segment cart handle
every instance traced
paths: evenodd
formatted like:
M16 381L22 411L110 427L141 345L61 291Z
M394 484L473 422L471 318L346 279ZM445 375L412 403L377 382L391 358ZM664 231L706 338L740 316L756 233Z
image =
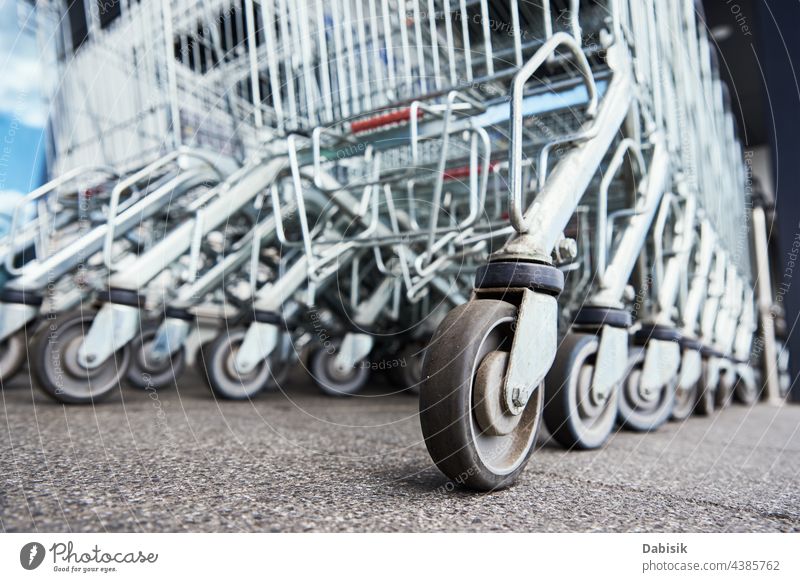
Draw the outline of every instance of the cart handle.
M603 176L598 192L598 201L596 235L595 242L596 252L597 274L602 286L608 261L609 240L611 233L609 228L608 205L608 191L612 181L620 170L627 154L631 155L636 164L639 175L644 176L646 171L646 167L640 146L636 141L630 138L625 138L618 146Z
M10 251L5 260L5 267L9 274L14 275L19 275L22 271L22 267L17 268L14 264L15 254L13 244L16 235L19 228L19 215L22 208L51 192L60 186L71 181L82 174L96 173L103 174L111 178L119 178L118 174L115 169L108 166L80 166L69 171L57 178L41 186L24 197L16 203L11 219L11 226L6 236L10 246L9 247Z
M585 83L589 99L586 113L590 118L596 115L598 107L598 91L588 61L579 44L574 37L564 32L558 32L545 42L515 75L512 83L510 113L511 137L511 145L509 153L509 174L510 180L509 203L509 213L511 222L517 232L524 234L529 230L522 208L522 171L523 113L522 108L525 84L559 47L565 47L572 53Z
M117 214L119 210L119 201L122 193L129 187L158 169L183 156L192 157L206 163L222 180L223 174L212 156L204 152L185 147L181 147L176 150L160 158L117 184L112 191L107 220L107 229L104 243L103 254L104 263L110 272L113 268L112 249L115 236Z

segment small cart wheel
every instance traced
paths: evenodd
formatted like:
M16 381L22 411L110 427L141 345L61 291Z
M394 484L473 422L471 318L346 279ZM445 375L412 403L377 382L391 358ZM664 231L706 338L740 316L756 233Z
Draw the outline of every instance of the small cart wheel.
M614 427L618 412L618 386L613 386L605 394L592 389L596 357L600 342L595 334L569 333L560 346L553 367L546 378L546 395L544 409L544 419L549 432L557 442L566 448L593 449L601 447L608 439Z
M691 415L695 408L697 400L697 382L689 388L682 388L677 385L675 392L675 399L671 417L672 421L682 421L686 419Z
M330 396L348 396L353 395L361 391L367 382L369 375L368 367L358 364L352 368L341 369L337 362L338 344L335 350L320 347L312 354L309 365L311 375L314 382L323 393Z
M418 395L421 383L423 378L422 373L423 363L425 351L425 344L421 343L413 343L404 347L397 355L394 366L388 370L388 378L393 387L399 390Z
M473 300L452 310L439 326L427 350L420 393L420 419L422 431L429 453L440 470L457 484L476 490L494 490L512 485L526 465L533 449L540 424L544 390L543 386L536 387L522 412L514 417L503 408L502 397L517 312L515 307L507 302L495 300ZM489 418L495 418L495 424L489 423Z
M132 343L131 363L126 378L130 385L140 390L160 390L168 385L173 384L183 371L185 367L185 356L183 346L170 356L159 360L151 356L150 350L158 330L158 326L153 324L147 324Z
M22 368L27 356L27 347L25 339L25 330L15 333L4 340L0 342L0 386L3 382L7 382Z
M128 346L123 347L97 367L91 368L84 367L79 361L79 349L94 320L95 313L85 312L48 319L48 324L41 327L33 337L31 347L32 364L31 371L39 384L47 394L59 402L73 404L84 404L97 402L106 397L116 388L120 386L121 379L125 374L130 361L130 352Z
M632 354L629 360L629 372L626 379L623 383L622 392L619 402L619 415L618 419L621 426L627 429L639 432L654 431L663 425L670 417L674 403L675 389L675 381L670 381L665 385L649 391L644 389L642 385L645 350L640 348Z
M738 402L747 406L752 406L759 400L760 390L758 382L753 374L737 375L737 380L734 389L734 397Z
M703 358L702 365L701 377L698 382L697 393L697 401L695 409L696 414L703 416L709 416L715 411L716 393L717 386L719 382L719 374L717 366L707 358Z
M719 382L716 394L716 400L715 404L717 409L721 410L728 407L731 402L737 378L735 371L732 364L728 362L726 366L721 372L719 376Z
M290 372L290 364L289 360L270 356L271 373L266 386L266 390L271 391L281 390L288 377Z
M201 356L205 379L213 394L219 398L229 400L248 400L266 388L271 378L271 363L269 359L262 362L251 371L246 373L240 372L236 367L236 358L245 336L246 330L242 328L225 331L212 341L202 347Z

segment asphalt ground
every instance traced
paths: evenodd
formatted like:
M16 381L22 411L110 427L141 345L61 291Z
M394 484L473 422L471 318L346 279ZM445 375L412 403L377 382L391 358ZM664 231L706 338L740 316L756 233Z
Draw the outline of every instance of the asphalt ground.
M407 394L393 394L377 380L363 396L348 398L323 397L302 374L287 381L284 392L263 394L250 402L215 402L199 377L190 373L181 378L181 387L146 393L128 387L96 407L64 407L43 396L24 373L6 385L0 396L0 528L4 531L74 532L91 531L548 531L747 531L800 531L800 406L733 406L708 419L698 418L669 425L652 434L617 433L603 451L565 452L542 433L538 448L517 487L484 495L461 491L440 474L427 456L416 416L417 399Z

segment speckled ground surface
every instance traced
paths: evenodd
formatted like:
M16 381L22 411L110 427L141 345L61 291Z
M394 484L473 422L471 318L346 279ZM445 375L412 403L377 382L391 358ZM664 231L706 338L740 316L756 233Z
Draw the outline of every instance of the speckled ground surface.
M337 400L319 395L302 376L287 383L286 393L269 393L245 403L216 402L196 375L184 376L180 390L163 390L155 400L150 394L129 389L97 407L62 407L31 389L25 373L6 386L0 402L0 529L7 531L745 531L800 531L800 406L746 408L734 406L713 417L668 425L655 434L618 433L604 450L593 452L564 452L544 436L518 486L488 495L454 491L429 460L418 426L415 397L388 393L377 386L360 397Z

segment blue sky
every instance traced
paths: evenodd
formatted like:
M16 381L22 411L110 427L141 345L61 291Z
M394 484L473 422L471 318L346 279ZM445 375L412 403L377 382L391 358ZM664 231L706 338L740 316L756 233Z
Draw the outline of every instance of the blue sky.
M0 0L0 213L6 211L10 201L40 184L44 177L44 160L45 142L43 129L46 124L47 110L43 96L43 78L45 73L40 62L37 41L30 26L34 21L29 3L18 0Z

